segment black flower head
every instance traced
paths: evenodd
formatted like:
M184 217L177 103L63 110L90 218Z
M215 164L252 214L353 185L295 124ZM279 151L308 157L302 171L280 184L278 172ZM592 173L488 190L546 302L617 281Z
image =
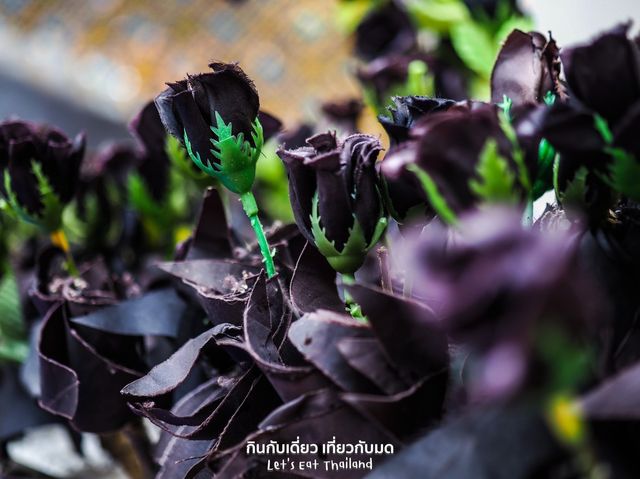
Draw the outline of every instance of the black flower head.
M553 38L547 39L541 34L537 32L526 33L515 29L506 40L499 54L493 69L491 80L492 98L493 103L501 103L505 96L511 99L515 105L530 102L542 102L547 93L562 94L563 90L559 81L560 67L559 50Z
M447 110L450 107L456 103L453 100L423 96L408 96L404 97L393 97L394 106L387 107L391 116L379 115L378 120L384 128L388 135L392 144L399 144L409 139L409 130L417 120L428 114Z
M74 196L85 147L85 136L82 132L72 141L61 132L47 126L18 121L9 121L0 124L0 170L2 177L0 192L13 210L22 218L40 225L49 230L55 230L59 225L62 209Z
M416 31L407 13L394 0L378 8L372 10L357 27L355 45L356 53L361 59L370 60L386 55L406 53L416 45Z
M629 25L618 25L588 44L564 50L561 55L567 81L572 95L588 108L599 114L611 125L617 124L640 98L640 53L634 41L627 36Z
M368 135L357 134L347 137L343 143L338 143L334 134L324 133L307 139L308 146L292 150L279 149L278 154L284 162L289 178L291 202L297 224L307 239L316 245L338 272L352 273L361 265L367 250L376 243L383 231L386 221L381 199L379 182L375 166L376 159L382 148L378 140Z
M479 102L452 102L444 100L437 100L432 103L434 109L424 113L411 127L408 140L392 148L383 161L381 169L388 184L405 183L409 186L407 171L412 172L420 180L423 197L446 222L454 222L456 214L473 207L480 202L520 203L527 199L533 183L538 174L538 150L540 139L541 106L522 105L503 111L495 105ZM406 205L416 204L416 195L412 194L405 198L398 199ZM397 200L390 195L391 202L395 204ZM399 189L396 185L396 198Z
M562 191L572 184L583 183L586 194L586 202L591 216L594 211L599 211L605 215L609 208L608 184L622 193L636 199L640 198L634 171L638 170L637 161L640 156L640 144L637 133L640 126L640 50L635 42L627 36L629 25L619 25L587 44L563 50L561 56L571 98L565 102L557 102L546 117L542 133L561 155L558 171L559 186Z
M248 191L253 183L257 158L253 153L254 149L260 150L263 140L262 129L257 121L259 109L259 98L255 86L237 64L213 63L209 65L213 72L189 76L185 80L168 84L169 87L154 100L162 122L170 133L184 143L191 155L203 170L222 181L226 187L237 193Z
M486 192L493 200L497 199L509 202L523 200L526 195L527 185L523 184L523 175L530 176L530 170L534 170L533 161L517 163L514 153L514 146L504 133L500 120L498 107L477 102L459 104L445 112L427 117L416 129L420 132L417 147L416 165L430 176L449 205L457 212L470 208L486 194L481 183L491 178L482 178L481 170L483 161L498 162L504 170L502 179L508 179L508 184L501 185L500 191Z

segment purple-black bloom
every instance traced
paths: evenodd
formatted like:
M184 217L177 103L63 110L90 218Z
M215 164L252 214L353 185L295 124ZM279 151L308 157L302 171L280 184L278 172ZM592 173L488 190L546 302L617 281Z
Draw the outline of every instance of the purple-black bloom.
M558 96L564 92L559 80L560 66L559 50L553 38L548 39L538 32L526 33L515 29L507 38L499 54L493 69L491 80L492 102L500 104L505 96L512 100L514 104L542 102L548 91Z
M296 222L304 236L318 247L337 271L352 274L361 264L368 249L377 241L386 223L384 207L381 200L380 185L375 166L376 159L382 148L378 140L368 135L358 134L349 136L340 144L333 133L323 133L307 139L308 146L292 150L279 149L278 154L285 164L289 180L291 202Z
M47 211L43 198L51 193L55 195L58 207L62 207L71 201L75 193L85 148L85 135L81 132L72 141L62 132L46 125L17 121L8 121L0 124L0 173L2 177L0 184L0 194L15 208L20 209L30 217L38 218L44 214L48 216L45 227L52 230L58 227L60 211ZM50 187L51 191L43 191Z
M361 59L370 60L386 55L406 53L415 47L417 38L416 31L406 11L394 0L380 7L373 9L362 21L358 26L356 31L355 48L356 53Z

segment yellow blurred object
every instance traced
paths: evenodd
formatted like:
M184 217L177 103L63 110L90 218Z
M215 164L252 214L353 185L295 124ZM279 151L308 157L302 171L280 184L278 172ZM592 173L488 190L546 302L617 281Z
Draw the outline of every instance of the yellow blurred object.
M67 254L70 250L69 244L66 236L63 230L58 230L50 234L50 238L53 245L59 248Z
M556 395L551 401L547 409L547 415L550 426L560 440L566 444L575 446L581 443L585 437L585 427L581 409L576 400L570 397L563 395Z
M161 91L165 82L184 78L185 74L207 71L207 64L213 60L238 61L257 85L264 109L277 115L289 126L316 113L318 101L358 95L358 86L351 74L350 43L336 25L336 0L176 0L172 1L112 0L24 0L20 1L0 1L0 65L10 68L13 73L46 89L60 94L113 118L127 121L140 105Z

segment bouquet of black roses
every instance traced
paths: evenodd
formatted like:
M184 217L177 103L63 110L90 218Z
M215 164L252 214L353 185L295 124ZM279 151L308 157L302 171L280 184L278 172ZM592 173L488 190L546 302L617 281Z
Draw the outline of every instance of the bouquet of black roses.
M622 24L586 44L560 50L551 36L516 29L507 35L493 65L482 65L491 88L491 102L419 95L397 96L379 120L388 135L388 149L378 137L356 132L352 121L339 131L313 132L310 126L279 134L281 122L261 109L257 89L238 64L212 63L209 71L171 83L130 122L135 146L115 145L88 156L82 133L72 139L54 127L15 120L0 123L0 473L5 477L47 477L16 463L7 445L28 428L53 422L62 424L77 441L80 433L96 433L104 449L135 478L538 478L632 478L640 476L636 447L640 440L640 336L636 265L640 263L640 147L633 134L640 125L640 45ZM358 29L357 48L363 57L414 46L411 26L397 1L370 12ZM259 206L268 195L256 185L256 166L268 141L273 143L285 169L294 224L276 222ZM325 104L325 113L344 119L360 112L361 104ZM438 20L408 1L430 26ZM539 198L556 198L542 210Z

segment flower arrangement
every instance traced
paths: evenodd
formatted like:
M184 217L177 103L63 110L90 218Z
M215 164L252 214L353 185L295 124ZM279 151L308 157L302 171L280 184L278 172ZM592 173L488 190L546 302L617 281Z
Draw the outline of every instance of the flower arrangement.
M622 24L581 45L559 49L553 37L512 28L527 21L510 2L395 1L343 3L342 20L354 30L356 54L370 62L357 73L365 86L365 103L377 110L388 141L356 131L361 102L327 103L323 111L340 128L320 131L310 124L284 132L277 118L261 110L257 88L238 64L214 62L207 71L170 84L130 122L135 146L114 145L86 159L83 133L72 139L51 126L11 120L0 123L0 471L10 477L47 477L18 466L6 452L6 443L29 427L59 421L71 432L99 433L102 445L134 477L180 478L213 477L523 478L540 477L632 478L640 472L635 452L640 414L640 343L637 284L640 154L634 134L640 121L640 44ZM283 162L293 223L276 222L258 206L275 193L256 180L256 169L264 157L275 154ZM435 52L421 51L416 32L427 27L441 34ZM505 39L495 53L476 56L480 38ZM462 99L485 82L492 101ZM550 191L557 200L534 216L533 204ZM162 431L153 445L143 423Z

